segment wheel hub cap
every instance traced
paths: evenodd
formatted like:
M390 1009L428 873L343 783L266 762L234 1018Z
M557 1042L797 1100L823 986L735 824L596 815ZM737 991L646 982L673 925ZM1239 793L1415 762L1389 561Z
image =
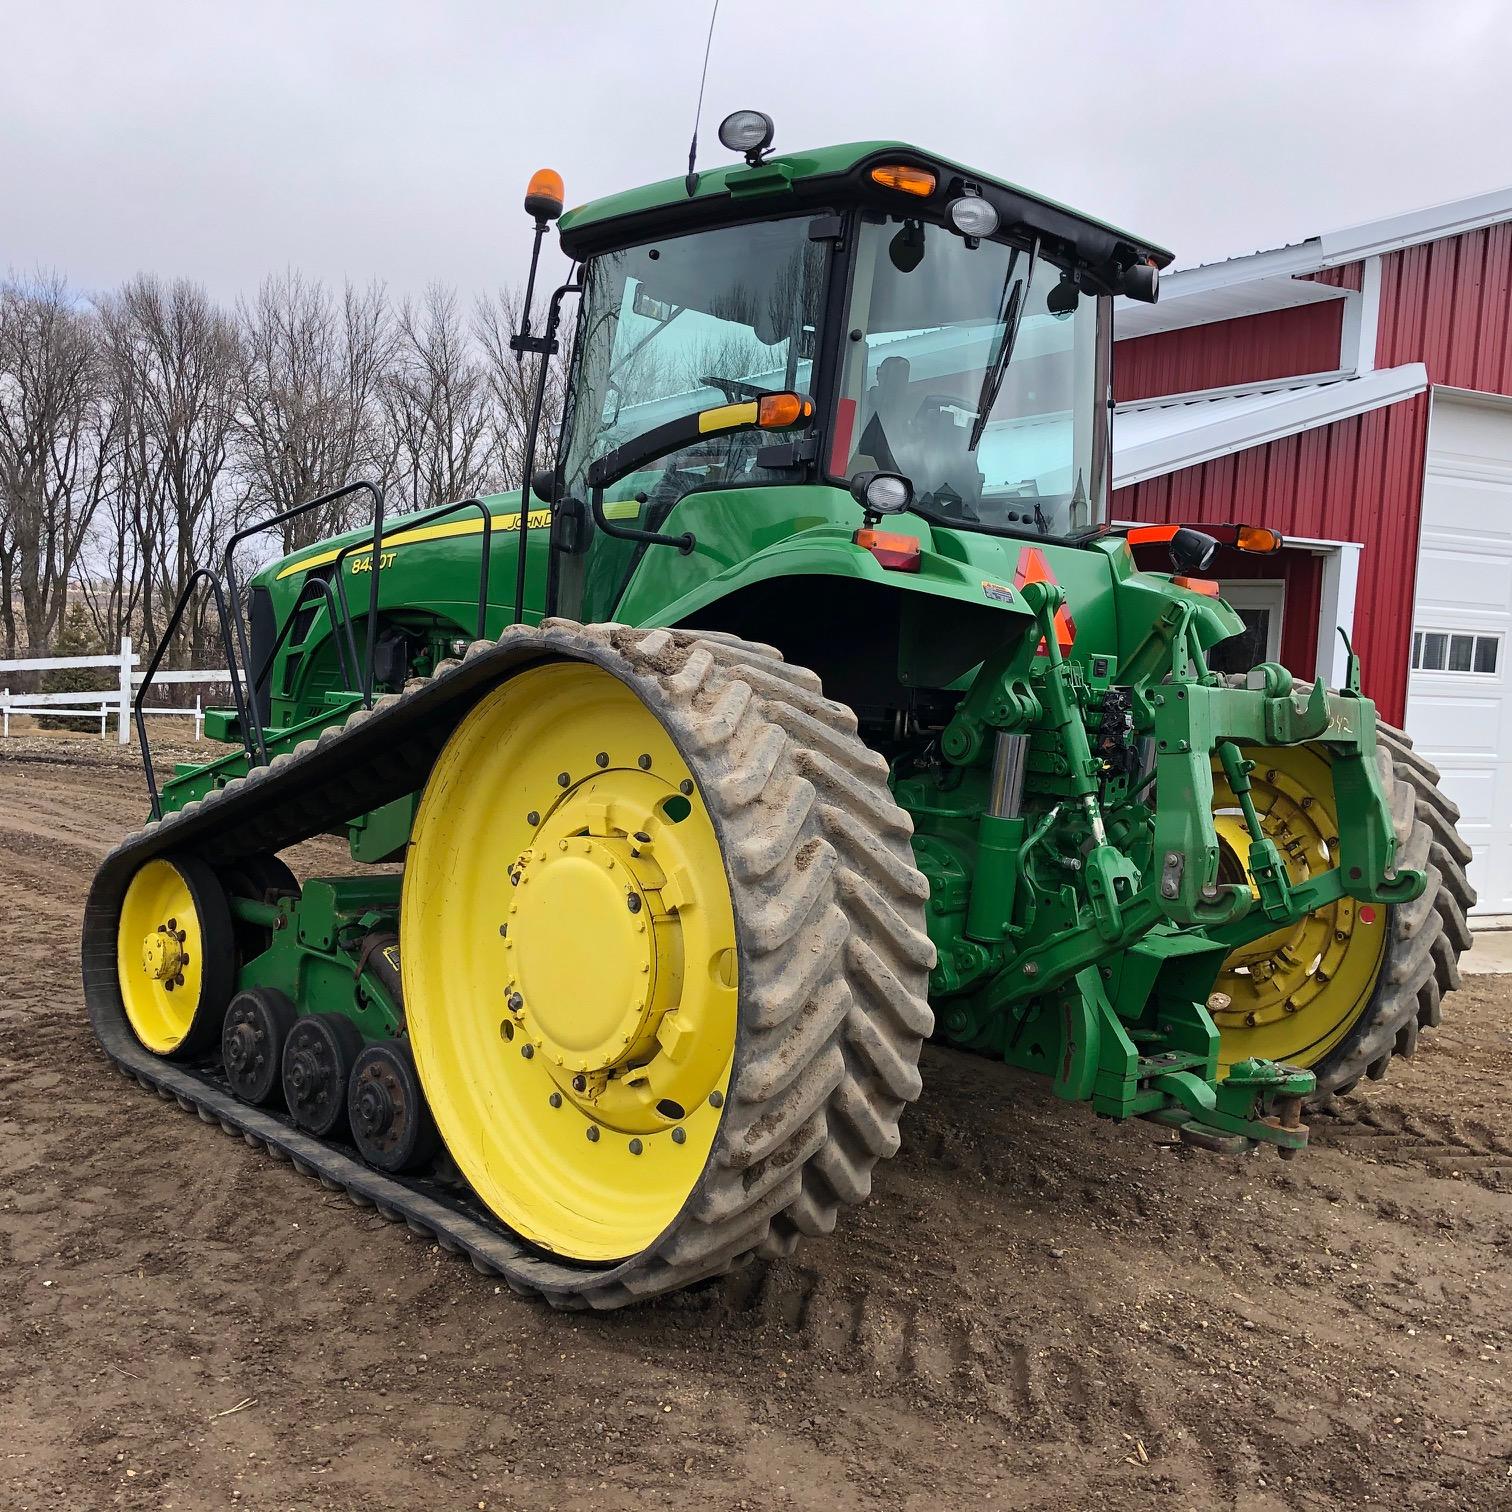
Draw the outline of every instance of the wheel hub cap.
M176 933L170 932L167 925L162 925L143 939L142 954L143 968L153 981L164 982L174 979L181 974L184 961L184 951Z
M519 999L518 1023L548 1059L569 1072L586 1074L614 1070L643 1054L653 1045L679 961L662 961L663 954L681 956L675 924L660 904L661 871L642 848L638 857L625 837L574 835L541 852L526 851L518 868L519 885L511 904L506 953Z

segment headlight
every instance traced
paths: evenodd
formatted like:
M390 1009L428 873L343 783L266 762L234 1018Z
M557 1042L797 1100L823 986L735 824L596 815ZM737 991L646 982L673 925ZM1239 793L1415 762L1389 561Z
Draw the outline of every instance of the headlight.
M948 208L948 217L953 227L963 235L973 237L988 237L998 229L999 219L997 211L988 201L978 196L963 196L951 202Z
M867 512L878 515L896 514L906 511L912 502L912 485L909 479L898 474L878 471L858 473L851 481L851 493Z
M728 149L750 155L764 151L771 143L775 130L773 120L763 112L752 110L741 110L732 113L721 122L718 132L718 140Z

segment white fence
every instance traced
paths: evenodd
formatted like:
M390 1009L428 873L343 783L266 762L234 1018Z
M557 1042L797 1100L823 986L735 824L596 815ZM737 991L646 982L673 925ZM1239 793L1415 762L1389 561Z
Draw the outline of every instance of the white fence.
M42 715L99 721L101 739L105 739L109 719L115 715L119 744L129 744L134 693L144 679L131 638L125 636L116 655L0 660L0 683L12 672L40 672L79 669L113 669L116 674L116 687L98 692L13 693L9 688L0 689L0 733L9 738L11 715ZM229 669L206 670L159 670L153 677L153 687L165 684L230 683ZM193 718L196 741L202 737L203 709L199 694L193 707L144 707L143 714Z

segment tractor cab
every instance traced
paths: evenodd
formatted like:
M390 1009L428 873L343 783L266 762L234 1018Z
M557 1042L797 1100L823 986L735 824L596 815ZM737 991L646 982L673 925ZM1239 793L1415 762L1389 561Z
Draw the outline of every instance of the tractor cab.
M637 600L630 583L649 545L672 544L690 558L684 577L729 569L738 529L728 510L764 523L767 543L782 525L759 500L730 493L810 484L845 491L789 507L787 533L855 519L848 495L859 479L886 474L905 485L858 498L868 512L907 512L930 527L1041 541L1076 541L1106 527L1112 297L1119 292L1153 300L1168 252L1007 183L899 143L866 143L774 157L755 147L744 164L602 200L561 218L562 247L579 262L581 296L565 420L549 497L586 500L601 488L597 522L617 546L599 539L583 572L564 575L562 612L614 618ZM762 422L755 405L774 394L799 394L807 403L783 426Z

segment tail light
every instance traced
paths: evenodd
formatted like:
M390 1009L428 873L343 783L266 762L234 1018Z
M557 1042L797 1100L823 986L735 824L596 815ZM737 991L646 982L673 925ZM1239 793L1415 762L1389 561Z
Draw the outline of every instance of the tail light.
M853 537L854 543L871 554L885 570L916 572L920 570L921 550L918 538L903 534L863 528L856 531Z

